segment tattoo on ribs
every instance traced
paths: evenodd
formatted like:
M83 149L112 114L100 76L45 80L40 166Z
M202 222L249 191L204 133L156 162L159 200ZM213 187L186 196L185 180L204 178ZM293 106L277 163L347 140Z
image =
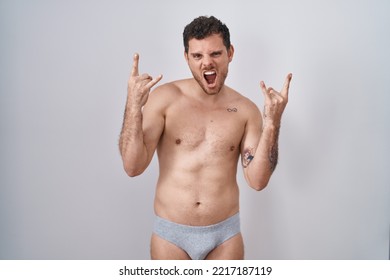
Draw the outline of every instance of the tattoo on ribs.
M244 150L243 161L242 159L243 164L242 162L244 168L247 168L252 160L253 160L254 157L253 152L253 148L247 148Z

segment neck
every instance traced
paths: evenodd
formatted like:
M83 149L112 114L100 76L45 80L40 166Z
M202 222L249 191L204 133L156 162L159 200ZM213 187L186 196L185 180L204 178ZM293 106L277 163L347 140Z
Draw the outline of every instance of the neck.
M195 79L192 79L192 83L194 84L192 88L193 88L193 96L198 100L205 103L210 104L214 104L218 102L225 95L226 87L227 86L223 85L220 91L216 93L212 94L209 94L203 90L203 89L198 83Z

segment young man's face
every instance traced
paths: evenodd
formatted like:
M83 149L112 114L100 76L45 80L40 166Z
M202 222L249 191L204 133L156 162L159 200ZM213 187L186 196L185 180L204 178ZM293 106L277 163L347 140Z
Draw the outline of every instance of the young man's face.
M228 64L232 61L234 50L232 45L228 51L223 43L222 35L215 34L200 40L194 39L195 38L189 40L189 44L188 53L184 53L191 71L195 79L199 84L205 93L209 95L213 95L219 93L223 86L228 73Z

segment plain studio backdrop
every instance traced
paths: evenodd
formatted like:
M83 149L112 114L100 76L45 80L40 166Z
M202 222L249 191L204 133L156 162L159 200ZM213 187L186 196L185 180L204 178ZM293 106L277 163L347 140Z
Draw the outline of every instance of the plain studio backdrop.
M153 201L159 166L155 157L145 174L135 178L128 177L123 170L118 145L126 98L126 89L134 52L140 52L140 72L153 75L164 74L163 83L192 76L183 57L182 32L185 25L200 15L214 15L228 25L236 51L226 83L251 99L262 109L264 100L258 83L262 80L280 90L288 71L294 74L290 89L290 100L283 117L280 139L280 162L268 186L261 193L250 189L243 178L241 168L238 174L242 224L247 259L389 259L390 177L389 81L390 69L390 1L244 1L42 1L2 0L0 4L0 132L0 259L148 259L150 238L154 216Z

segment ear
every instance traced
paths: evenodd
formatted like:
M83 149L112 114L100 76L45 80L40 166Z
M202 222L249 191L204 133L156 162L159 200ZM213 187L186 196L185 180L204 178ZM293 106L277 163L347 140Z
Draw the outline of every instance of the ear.
M187 63L189 63L189 58L188 54L184 49L184 57Z
M234 53L234 49L233 45L231 45L229 50L228 51L228 56L229 62L231 62L233 58Z

